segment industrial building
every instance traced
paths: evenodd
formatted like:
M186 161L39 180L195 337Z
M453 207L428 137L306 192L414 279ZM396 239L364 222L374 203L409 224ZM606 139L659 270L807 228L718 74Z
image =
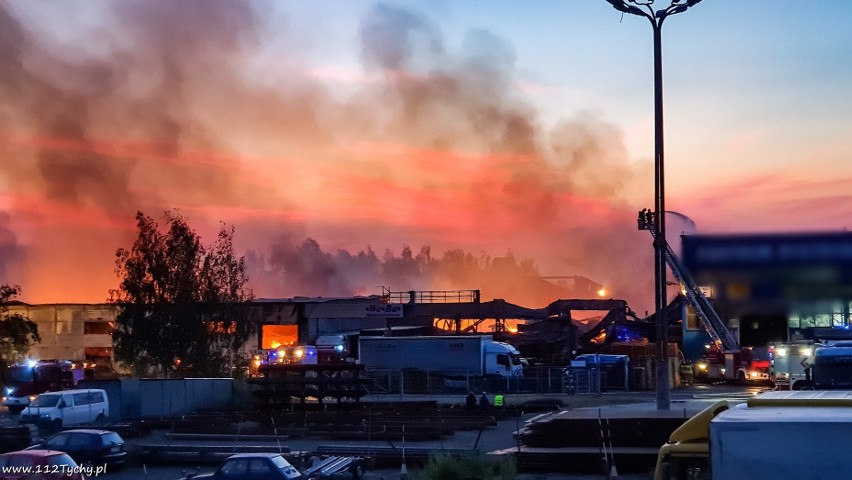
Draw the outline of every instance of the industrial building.
M85 360L96 364L113 365L113 348L112 335L118 310L116 305L108 304L46 304L32 305L16 302L6 306L8 315L19 315L28 318L36 324L41 341L31 348L31 356L40 359L65 359L79 361Z
M526 308L498 299L481 302L479 290L458 290L454 291L427 291L389 292L381 296L336 298L261 299L254 302L260 327L257 349L266 349L289 344L311 344L322 335L342 334L352 337L368 332L372 335L429 335L440 332L461 334L482 331L492 333L496 339L508 341L520 349L524 355L547 360L557 357L563 359L569 352L599 336L615 336L616 326L635 319L622 299L585 299L557 300L542 308ZM584 328L571 315L576 311L601 312L602 319Z
M542 308L526 308L498 299L482 302L478 290L392 292L364 297L258 299L252 302L252 318L258 325L258 335L247 342L246 351L275 348L282 345L311 344L322 335L343 334L356 337L364 332L374 335L430 335L437 332L456 333L487 332L527 349L536 356L561 355L564 350L583 342L585 337L598 336L601 331L613 333L616 323L623 323L630 312L624 301L612 299L557 300ZM119 306L111 304L53 304L31 305L16 302L7 306L7 314L19 314L37 323L41 341L31 348L33 358L83 360L112 366L114 359L112 337ZM575 310L600 311L605 318L594 331L570 321Z

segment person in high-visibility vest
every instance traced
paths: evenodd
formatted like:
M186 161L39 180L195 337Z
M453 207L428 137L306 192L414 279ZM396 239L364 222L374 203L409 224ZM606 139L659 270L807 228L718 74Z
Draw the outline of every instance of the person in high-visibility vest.
M500 391L494 398L494 406L499 408L504 406L504 395Z

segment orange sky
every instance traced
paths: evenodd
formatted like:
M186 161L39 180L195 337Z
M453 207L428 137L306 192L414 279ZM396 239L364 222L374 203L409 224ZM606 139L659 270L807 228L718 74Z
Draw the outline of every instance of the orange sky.
M541 275L586 275L642 312L651 305L651 245L648 233L635 230L636 211L651 206L652 165L647 151L632 151L649 122L620 124L598 108L576 108L555 116L541 105L557 91L534 84L520 67L511 42L485 30L472 30L460 45L448 41L430 17L402 7L372 6L357 20L358 68L311 65L306 56L316 49L293 41L301 30L295 25L270 30L270 17L260 4L216 2L199 9L191 2L122 2L90 13L100 28L79 27L89 40L84 44L63 43L18 6L0 5L0 90L5 100L0 111L0 281L22 285L24 302L103 302L117 283L113 268L115 250L133 243L136 210L156 218L166 209L179 209L209 243L222 220L235 227L237 248L262 258L249 273L257 295L282 297L308 294L293 283L268 283L275 258L313 238L319 247L317 259L371 248L381 258L387 249L396 257L407 244L415 253L427 245L436 259L448 250L460 249L479 259L507 255L533 260ZM840 224L849 212L848 187L852 179L820 168L796 167L773 173L754 167L725 175L714 167L700 172L673 161L668 205L709 231L817 229ZM713 151L748 151L766 135L759 127L713 146ZM326 294L381 292L371 278L341 282ZM689 150L690 143L675 134L669 141L668 158L703 157L707 149ZM438 287L411 280L412 284L384 285L396 290ZM825 145L823 160L840 153ZM346 269L338 257L331 269ZM780 218L798 222L788 229ZM471 290L481 285L451 285Z

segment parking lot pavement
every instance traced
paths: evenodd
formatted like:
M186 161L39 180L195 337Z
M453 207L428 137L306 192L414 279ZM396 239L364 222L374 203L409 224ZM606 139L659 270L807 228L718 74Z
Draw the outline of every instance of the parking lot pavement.
M193 472L196 468L188 467L169 466L171 467L149 467L146 471L141 468L129 468L105 474L97 477L91 477L91 480L178 480L182 478L184 472ZM607 478L602 474L579 474L551 473L549 474L519 474L517 480L600 480ZM364 476L364 480L397 480L401 478L401 473L399 469L387 469L383 470L368 471ZM619 480L648 480L649 474L630 473L618 475ZM200 473L212 472L214 468L207 467L199 469ZM416 470L409 469L409 478L413 478L416 474ZM343 475L342 479L348 478Z
M498 426L483 430L481 437L476 431L458 431L451 438L428 442L409 442L407 445L437 450L446 449L477 449L485 452L514 447L515 441L512 433L517 429L518 423L513 419L501 421ZM185 472L209 473L215 470L216 464L205 464L200 466L186 465L152 466L148 467L134 466L107 472L92 479L117 480L180 480ZM568 408L586 408L605 405L653 403L655 392L626 392L621 394L559 396L559 400ZM673 390L673 403L677 406L681 401L692 400L709 400L721 397L750 396L763 389L737 386L697 384L688 388ZM607 477L602 473L598 474L518 474L518 480L600 480ZM319 444L330 444L335 442L315 439L290 439L286 445L292 449L310 451ZM386 469L384 470L368 471L364 478L368 480L395 480L401 477L399 469ZM617 477L622 480L648 480L649 473L629 473L623 472ZM13 425L17 423L3 408L0 412L0 424ZM150 437L140 439L127 439L129 445L136 441L149 441ZM408 478L415 478L416 470L411 467ZM526 414L524 420L532 419L535 414ZM463 401L463 395L456 399L449 399L451 404L454 400ZM514 398L519 404L522 398Z
M511 419L499 422L497 426L484 430L481 436L475 431L459 431L449 438L437 441L407 442L408 447L426 448L435 450L464 448L473 449L475 445L478 450L486 452L511 447L516 444L512 435L519 423ZM97 478L107 480L180 480L183 472L194 472L197 468L200 473L208 473L217 469L215 464L205 464L197 467L193 465L173 466L155 466L144 468L136 467L110 472ZM604 478L603 474L579 474L551 473L549 474L519 474L517 480L600 480ZM364 480L397 480L401 478L400 468L371 470L366 473ZM328 444L336 442L313 439L291 439L286 445L294 450L309 450L319 444ZM646 473L619 474L619 480L647 480L650 476ZM408 467L409 479L416 478L416 468ZM525 420L532 419L535 415L525 415ZM399 442L393 442L398 449L402 446ZM348 475L339 477L347 480ZM143 438L138 441L146 441L150 439Z

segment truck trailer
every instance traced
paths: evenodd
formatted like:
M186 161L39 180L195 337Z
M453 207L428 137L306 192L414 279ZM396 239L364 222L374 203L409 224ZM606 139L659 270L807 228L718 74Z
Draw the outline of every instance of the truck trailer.
M772 391L749 399L747 403L728 401L718 402L691 418L672 433L667 444L660 448L654 480L683 480L694 479L717 480L739 479L762 480L787 478L801 480L847 479L852 468L852 459L841 446L852 434L852 391Z
M815 349L812 367L813 379L813 390L843 390L852 389L852 341L845 340L827 345L820 346Z
M370 337L359 338L358 361L370 369L400 370L411 369L440 373L447 376L468 376L483 377L487 376L518 377L523 375L523 367L518 349L506 343L494 341L492 336L469 335L465 336Z

